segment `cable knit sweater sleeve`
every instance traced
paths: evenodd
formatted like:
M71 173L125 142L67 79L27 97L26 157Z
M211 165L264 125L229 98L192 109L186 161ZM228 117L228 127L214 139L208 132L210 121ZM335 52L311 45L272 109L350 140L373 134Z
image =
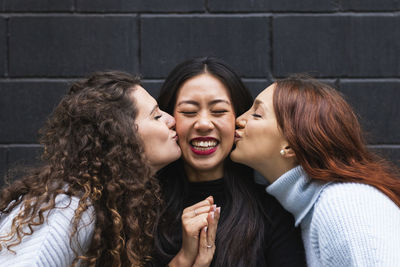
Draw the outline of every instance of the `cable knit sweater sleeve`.
M311 219L310 232L310 239L313 252L323 266L383 266L387 267L400 265L400 215L399 208L384 194L375 188L364 184L346 183L336 183L326 187L321 194L314 207L314 211Z
M34 231L32 235L26 236L22 239L22 243L12 248L17 253L13 253L4 248L0 252L0 258L1 266L16 266L21 267L30 266L45 267L49 266L66 267L70 265L75 256L70 244L70 237L72 229L72 220L75 211L78 205L79 199L75 197L71 198L65 195L59 195L56 199L56 207L49 212L48 220L44 224L34 227ZM86 251L90 244L94 229L94 212L91 206L83 215L81 221L82 228L78 233L78 240L79 244L78 251L82 250ZM8 215L0 218L0 234L3 235L9 232L12 220L21 208L17 207Z

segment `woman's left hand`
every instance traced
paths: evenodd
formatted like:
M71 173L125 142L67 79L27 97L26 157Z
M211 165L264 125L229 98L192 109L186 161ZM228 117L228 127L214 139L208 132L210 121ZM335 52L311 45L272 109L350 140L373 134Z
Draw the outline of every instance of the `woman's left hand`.
M201 230L199 242L199 249L198 254L194 263L192 267L199 267L208 266L211 264L215 251L215 243L216 233L220 216L220 212L221 208L218 207L208 213L208 218L207 216L208 223L208 227L205 227Z

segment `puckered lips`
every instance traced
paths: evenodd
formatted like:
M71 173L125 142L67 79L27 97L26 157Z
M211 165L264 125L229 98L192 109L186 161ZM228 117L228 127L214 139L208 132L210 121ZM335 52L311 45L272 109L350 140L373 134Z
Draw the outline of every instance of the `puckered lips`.
M219 142L216 138L210 137L198 137L191 139L190 144L190 145L192 152L198 155L209 155L215 152L216 151L219 144Z
M236 144L238 140L239 141L241 137L241 135L237 129L235 132L235 136L234 141Z
M172 138L173 139L177 142L178 140L178 136L175 132Z

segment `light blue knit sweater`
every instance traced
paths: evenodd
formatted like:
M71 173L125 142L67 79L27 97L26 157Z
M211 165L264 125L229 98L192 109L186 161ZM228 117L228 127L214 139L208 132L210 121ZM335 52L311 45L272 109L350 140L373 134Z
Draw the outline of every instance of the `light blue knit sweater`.
M294 215L296 225L301 225L303 240L305 247L308 266L314 267L331 266L344 267L354 266L365 267L371 266L390 267L400 267L400 208L380 191L374 187L368 185L355 183L330 183L326 184L315 182L310 182L302 167L298 166L284 174L267 188L267 192L276 197L283 206Z
M16 255L4 248L0 252L0 266L27 267L66 267L71 265L72 261L75 257L70 245L70 238L72 227L72 220L75 211L78 206L79 199L75 197L71 198L65 195L58 195L56 198L56 208L50 211L48 219L44 224L34 227L34 231L32 235L24 237L19 245L10 248L16 252ZM83 213L81 223L82 228L78 233L78 238L79 246L74 247L80 252L86 252L90 245L94 229L94 210L91 206L87 211ZM0 215L0 235L2 236L10 232L12 220L20 210L20 206L17 206L9 215Z

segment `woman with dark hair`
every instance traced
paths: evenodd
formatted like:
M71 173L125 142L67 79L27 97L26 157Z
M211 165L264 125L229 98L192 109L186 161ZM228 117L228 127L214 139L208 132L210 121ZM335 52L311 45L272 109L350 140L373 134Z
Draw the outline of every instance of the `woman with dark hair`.
M245 164L259 171L271 184L266 191L277 198L285 208L295 216L296 225L301 225L308 266L400 266L400 186L399 173L397 169L368 151L356 116L351 108L337 91L330 87L306 76L297 75L276 82L258 95L251 109L237 119L236 146L231 155L233 161Z
M155 100L141 87L139 78L120 72L105 72L96 74L73 84L68 93L62 99L41 131L41 143L44 147L43 166L34 170L28 175L3 188L0 194L0 261L2 266L76 266L81 264L91 266L141 266L148 262L153 248L153 234L160 205L160 190L158 180L153 176L157 170L180 157L181 153L176 141L175 123L174 118L159 109Z
M166 202L155 237L157 265L166 265L174 255L183 256L184 260L179 264L172 261L169 266L191 266L197 256L199 229L188 223L182 215L182 227L180 222L183 209L212 194L215 203L221 206L221 216L218 226L215 244L208 244L212 254L205 266L211 263L211 266L305 266L304 251L299 233L293 226L293 219L278 203L275 199L264 193L264 187L255 184L252 170L245 166L234 163L228 158L234 142L235 118L251 106L252 96L232 69L219 59L211 58L196 58L179 64L168 76L162 87L158 101L161 108L174 115L176 122L176 130L179 137L178 142L182 150L182 158L163 169L159 174L163 194ZM186 243L181 240L186 237Z

